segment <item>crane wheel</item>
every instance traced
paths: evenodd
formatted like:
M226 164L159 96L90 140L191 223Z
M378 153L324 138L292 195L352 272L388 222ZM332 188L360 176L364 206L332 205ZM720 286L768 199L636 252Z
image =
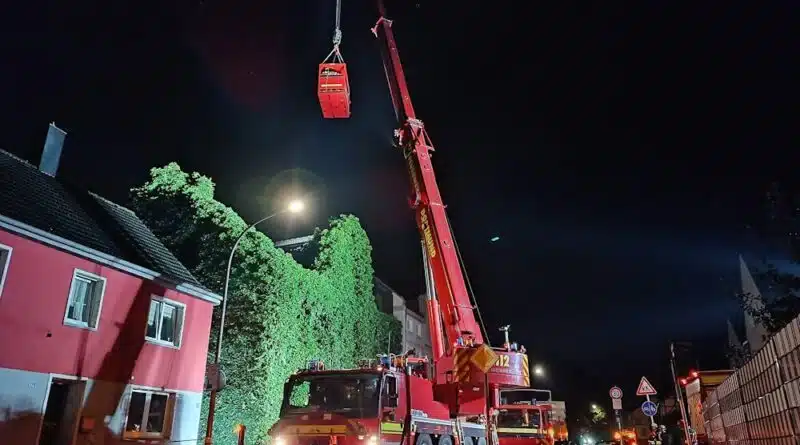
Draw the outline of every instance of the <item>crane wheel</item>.
M439 439L437 445L453 445L453 439L448 435L443 435L439 437Z
M416 442L415 440L416 445L433 445L433 441L430 435L428 434L423 434L425 433L416 435ZM452 442L449 444L452 445ZM441 444L441 440L440 438L440 442Z

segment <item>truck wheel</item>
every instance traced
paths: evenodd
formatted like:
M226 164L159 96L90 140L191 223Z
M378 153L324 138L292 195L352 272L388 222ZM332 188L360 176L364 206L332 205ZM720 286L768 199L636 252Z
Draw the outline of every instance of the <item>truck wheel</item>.
M485 437L477 437L473 439L475 445L486 445L486 441Z
M433 441L429 434L423 434L417 434L416 437L416 445L433 445Z
M437 445L453 445L453 441L451 437L448 435L443 435L439 437L439 439Z

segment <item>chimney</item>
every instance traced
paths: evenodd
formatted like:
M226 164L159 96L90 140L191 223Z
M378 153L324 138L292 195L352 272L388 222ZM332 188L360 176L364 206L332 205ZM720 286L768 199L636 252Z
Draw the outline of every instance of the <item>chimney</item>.
M50 123L45 143L40 162L39 170L44 173L53 177L55 177L59 164L64 142L66 136L66 132L56 127L55 123Z

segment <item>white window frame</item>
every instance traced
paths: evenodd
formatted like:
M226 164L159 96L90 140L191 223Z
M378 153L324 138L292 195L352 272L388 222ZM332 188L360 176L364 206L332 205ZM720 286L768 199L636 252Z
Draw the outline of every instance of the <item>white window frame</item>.
M162 329L161 322L162 319L159 313L156 335L155 337L148 337L147 332L148 324L145 325L145 338L147 342L166 347L180 349L182 342L182 338L185 327L186 311L186 304L163 297L154 295L151 298L151 302L148 308L148 315L154 301L175 307L179 313L179 323L177 324L178 332L176 336L176 342L171 342L160 340L161 327Z
M12 256L13 248L4 244L0 244L0 258L3 259L3 264L0 264L0 297L2 297L4 286Z
M126 399L125 415L122 427L123 440L138 439L170 439L172 432L172 426L175 416L177 404L177 394L163 391L159 391L136 387L132 387ZM141 420L144 422L149 416L150 404L153 395L162 395L167 396L167 403L164 416L164 424L161 432L150 432L144 431L136 432L127 430L129 416L130 414L130 406L133 396L136 392L145 394L146 396L143 412L143 416Z
M67 326L96 331L99 327L107 281L104 277L76 268L73 273L67 298L67 302L64 315L63 324ZM69 309L72 302L74 289L77 278L93 281L100 285L100 287L95 320L93 320L94 326L92 326L92 319L88 324L75 320L69 318Z

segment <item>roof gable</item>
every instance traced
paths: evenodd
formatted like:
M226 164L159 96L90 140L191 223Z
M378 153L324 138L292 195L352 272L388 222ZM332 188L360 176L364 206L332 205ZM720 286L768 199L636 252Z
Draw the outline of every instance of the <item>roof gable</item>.
M134 212L97 195L75 187L64 181L44 174L27 162L7 152L0 150L0 215L101 253L154 272L161 278L180 286L184 285L207 296L212 295L158 239Z

